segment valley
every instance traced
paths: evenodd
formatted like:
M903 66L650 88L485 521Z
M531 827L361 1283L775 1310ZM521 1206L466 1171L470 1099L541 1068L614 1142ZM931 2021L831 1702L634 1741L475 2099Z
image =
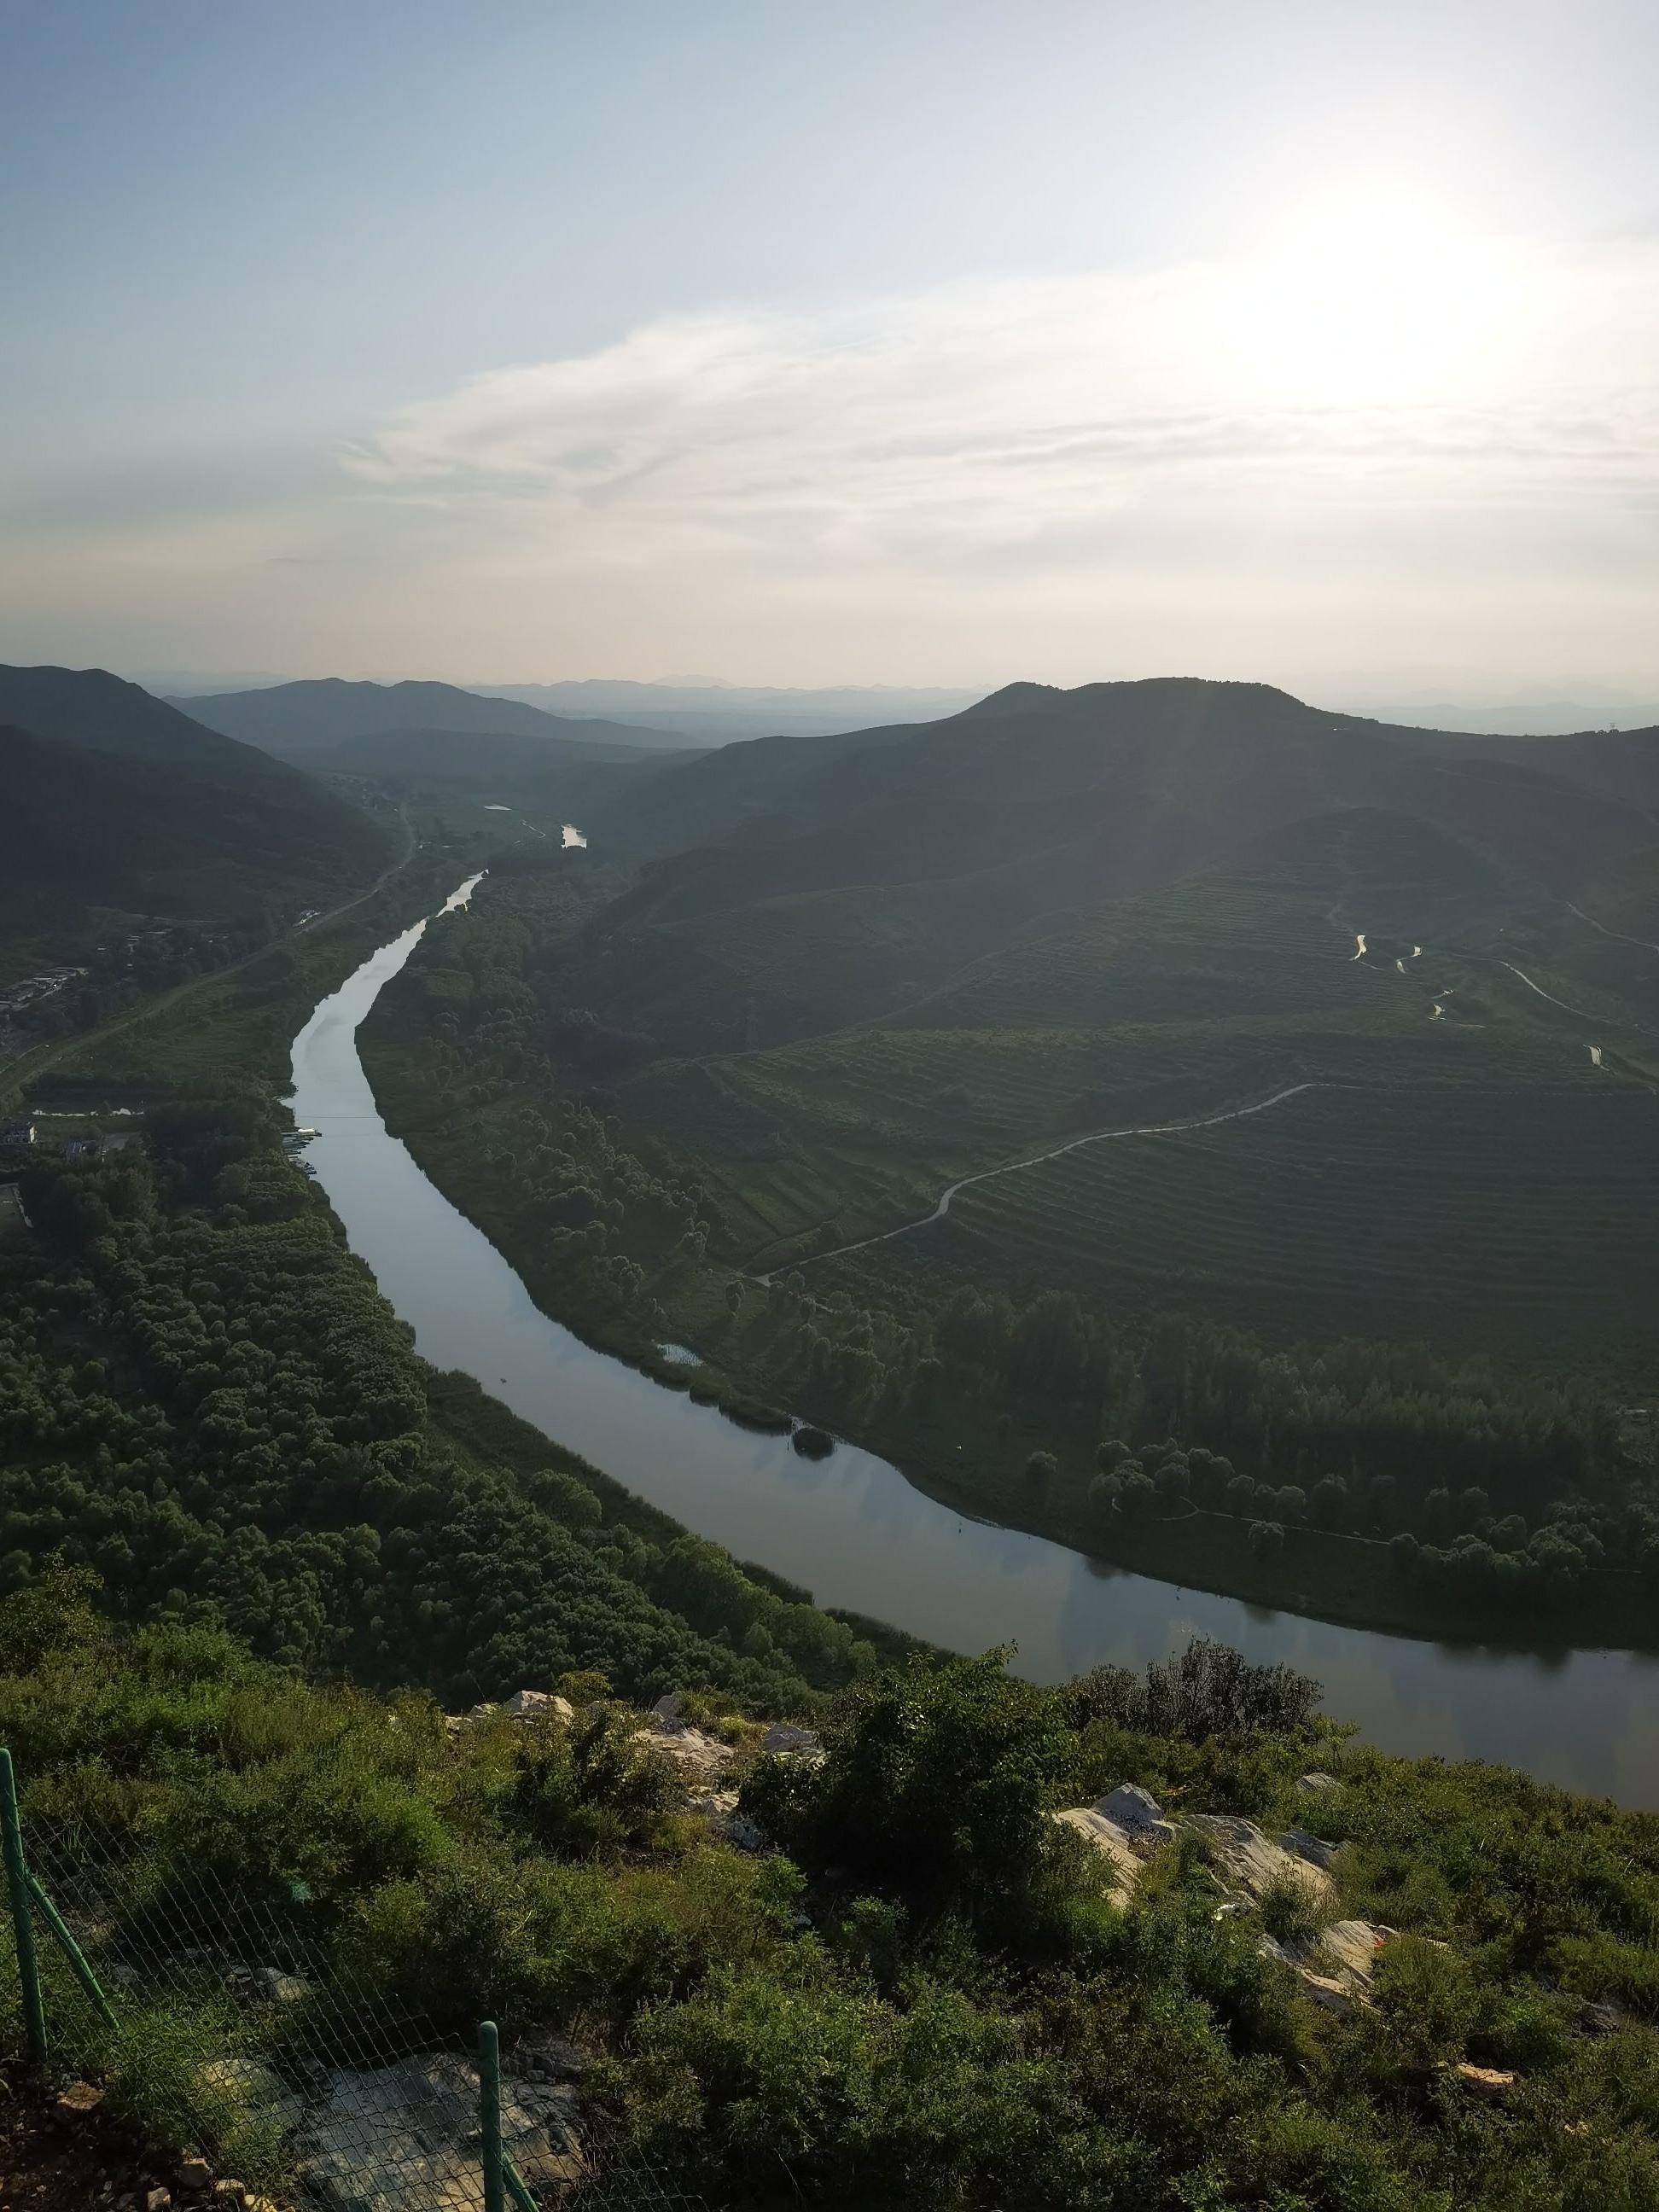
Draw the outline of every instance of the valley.
M844 738L736 748L665 774L691 817L701 778L728 813L747 751L760 812L742 836L640 865L619 815L573 868L515 864L493 875L465 943L429 939L367 1026L364 1048L383 1108L431 1174L502 1247L550 1313L657 1374L664 1339L696 1349L705 1389L738 1409L782 1406L895 1462L935 1497L1146 1572L1334 1619L1409 1632L1646 1643L1653 1437L1638 1407L1650 1394L1659 967L1628 924L1650 910L1636 817L1591 792L1478 768L1447 784L1432 732L1419 759L1397 731L1343 744L1298 708L1233 687L1108 687L1104 726L1074 726L1089 696L1060 695L1058 736L1034 757L1031 708L964 717L967 764L935 730L872 734L855 776ZM1158 732L1206 758L1229 743L1267 751L1249 818L1224 827L1146 747ZM897 844L868 789L896 780L895 749L909 750L908 806L947 757L954 842ZM1132 847L1090 828L1103 750L1149 793ZM1081 779L1079 802L1018 820L1003 800L1004 749L1036 785ZM1079 902L1101 874L1131 886Z
M972 2203L1025 2185L971 2133L1018 2048L1022 2112L1039 2076L1071 2113L1043 2189L1116 2188L1117 2138L1070 2020L1110 2016L1133 2068L1138 2172L1186 2175L1193 2149L1147 2103L1182 2008L1181 2102L1200 2061L1231 2101L1206 2166L1259 2194L1264 2127L1306 2202L1442 2209L1468 2158L1537 2197L1602 2172L1609 2074L1650 2050L1655 1514L1641 1315L1651 1306L1653 1002L1641 851L1580 854L1571 890L1367 808L1263 828L1191 866L1154 809L1099 898L1077 896L1099 855L1024 851L1011 823L975 870L782 890L756 823L713 861L627 844L625 795L697 763L589 785L581 809L452 759L447 772L332 784L402 834L325 908L216 970L158 988L0 1071L49 1132L0 1218L0 1714L22 1771L30 1844L114 1990L109 2032L84 2029L49 1973L54 2045L139 2132L149 2172L198 2144L276 2195L334 2206L385 2162L404 2123L343 2148L319 2197L316 2148L341 2083L459 2078L477 2016L559 2036L585 2170L651 2191L697 2178L716 2203L799 2201L804 2168L742 2138L756 2065L803 2094L835 2049L946 2116L910 2167ZM1234 1895L1211 1836L1291 1837L1315 1817L1334 1926L1263 1881ZM1170 1814L1128 1887L1083 1845L1126 1774ZM814 2116L807 2200L839 2203L862 2143L910 2127ZM1367 1972L1327 1990L1328 1959L1360 1939ZM132 2066L163 2020L173 2072Z

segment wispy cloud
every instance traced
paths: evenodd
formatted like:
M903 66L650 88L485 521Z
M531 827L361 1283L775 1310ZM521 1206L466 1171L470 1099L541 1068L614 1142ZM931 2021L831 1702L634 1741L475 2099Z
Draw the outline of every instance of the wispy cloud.
M1429 330L1402 392L1304 390L1297 331L1317 350L1320 302L1293 303L1288 330L1263 325L1284 307L1237 267L1058 282L983 283L812 315L733 311L662 318L591 354L489 371L404 411L344 459L365 493L487 506L599 561L644 563L701 549L802 561L884 557L931 568L1063 544L1081 559L1094 530L1118 538L1127 520L1153 508L1346 509L1359 529L1369 509L1422 500L1565 501L1647 495L1659 484L1659 258L1535 264L1491 332L1465 329L1440 361Z

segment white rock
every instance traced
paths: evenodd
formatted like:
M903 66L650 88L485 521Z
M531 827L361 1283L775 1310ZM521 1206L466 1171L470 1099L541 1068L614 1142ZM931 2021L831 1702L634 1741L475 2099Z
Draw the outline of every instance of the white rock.
M1297 1968L1298 1984L1304 1994L1318 2005L1339 2017L1348 2017L1355 2010L1357 2000L1355 1993L1346 1984L1334 1978L1326 1977L1305 1966Z
M1326 2009L1344 2017L1372 2001L1375 1959L1384 1941L1383 1931L1363 1920L1349 1919L1332 1923L1310 1940L1286 1944L1263 1932L1257 1947L1261 1955L1278 1960L1295 1973L1303 1993Z
M1143 1787L1132 1784L1121 1784L1097 1801L1094 1811L1131 1837L1145 1832L1167 1830L1158 1803Z
M1292 1829L1285 1832L1279 1839L1283 1848L1322 1869L1328 1869L1340 1846L1301 1829Z
M1316 1770L1305 1773L1298 1778L1296 1787L1302 1791L1309 1793L1327 1793L1339 1790L1342 1785L1337 1778L1324 1771Z
M294 2134L293 2147L301 2180L344 2212L405 2212L413 2202L444 2208L444 2212L483 2212L483 2181L477 2148L478 2083L476 2069L455 2053L410 2057L386 2068L357 2071L343 2069L328 2075L324 2094ZM553 2197L581 2179L585 2164L574 2130L579 2093L570 2085L526 2081L514 2077L503 2081L502 2133L505 2146L531 2191Z
M520 1688L504 1701L504 1710L514 1719L526 1719L550 1714L568 1724L575 1720L574 1710L569 1701L557 1694L530 1688Z
M204 2098L212 2106L233 2107L261 2125L283 2134L295 2127L302 2112L302 2099L267 2065L253 2057L228 2057L207 2063L199 2069L197 2079Z
M1334 1962L1339 1972L1362 1985L1369 1995L1376 1957L1386 1940L1383 1930L1359 1918L1334 1921L1321 1930L1318 1947L1322 1954Z
M817 1732L792 1724L779 1723L769 1726L762 1739L761 1748L763 1752L775 1754L797 1753L823 1755L823 1747Z
M654 1723L652 1728L641 1732L640 1737L653 1752L672 1762L685 1782L709 1782L726 1772L734 1757L732 1747L683 1723L672 1725L669 1734L658 1733L660 1724Z
M1271 1840L1255 1823L1228 1815L1192 1815L1188 1825L1208 1843L1221 1878L1255 1901L1276 1883L1289 1881L1304 1888L1316 1906L1330 1903L1335 1893L1328 1875Z

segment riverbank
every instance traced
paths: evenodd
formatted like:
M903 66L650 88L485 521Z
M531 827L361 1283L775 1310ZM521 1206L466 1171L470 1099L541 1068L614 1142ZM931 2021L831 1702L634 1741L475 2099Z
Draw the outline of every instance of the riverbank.
M453 883L465 857L447 841L420 842L404 817L404 848L398 860L362 892L240 962L173 988L82 1035L54 1040L0 1067L0 1103L22 1094L70 1099L118 1091L126 1098L161 1097L203 1080L245 1075L276 1091L285 1079L291 1036L320 994L331 989L388 936L428 911Z
M1048 1538L1110 1567L1352 1628L1464 1644L1490 1638L1514 1649L1659 1649L1650 1596L1635 1574L1602 1568L1547 1608L1519 1609L1512 1595L1486 1603L1465 1590L1452 1596L1402 1572L1387 1540L1285 1524L1268 1551L1254 1548L1251 1519L1219 1510L1194 1510L1103 1530L1091 1493L1096 1435L1086 1423L1049 1404L1037 1419L1009 1408L987 1420L973 1405L862 1405L785 1365L791 1331L763 1285L708 1261L678 1261L651 1277L649 1291L664 1312L663 1336L697 1354L698 1366L665 1362L635 1317L581 1295L582 1280L527 1214L516 1165L523 1141L523 1098L491 1095L489 1066L471 1073L464 1114L437 1085L413 989L407 985L384 998L364 1028L361 1047L380 1111L427 1175L512 1263L540 1309L599 1351L636 1364L662 1384L761 1418L799 1416L893 1462L921 1492L978 1520ZM1022 1480L1018 1472L1047 1452L1056 1463L1039 1479Z

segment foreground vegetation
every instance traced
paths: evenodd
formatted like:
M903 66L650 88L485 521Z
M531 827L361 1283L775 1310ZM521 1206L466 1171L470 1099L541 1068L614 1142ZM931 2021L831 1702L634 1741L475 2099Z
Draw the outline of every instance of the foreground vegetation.
M1054 2208L1117 2201L1161 2209L1250 2203L1286 2212L1462 2212L1472 2206L1649 2212L1659 2185L1659 1821L1576 1800L1504 1771L1391 1760L1347 1747L1310 1717L1316 1686L1203 1648L1145 1680L1109 1670L1051 1692L1009 1679L998 1657L869 1674L826 1710L824 1762L764 1755L744 1713L717 1695L692 1710L735 1746L744 1803L773 1842L744 1853L688 1817L639 1720L590 1675L568 1681L582 1712L522 1723L489 1713L453 1730L430 1699L308 1686L209 1626L117 1626L94 1608L82 1577L50 1570L0 1603L0 1731L18 1757L32 1832L94 1836L127 1903L102 1937L112 1954L202 1917L182 1902L233 1895L302 1930L313 1977L270 2048L279 2069L336 2041L343 1994L379 2005L384 2052L468 2038L480 2016L499 2017L513 2043L552 2027L576 2039L589 2109L710 2203ZM1047 1814L1134 1778L1178 1809L1242 1812L1273 1829L1309 1817L1298 1778L1316 1759L1335 1771L1317 1814L1332 1843L1340 1909L1390 1923L1370 2002L1340 2019L1315 2009L1261 1939L1291 1934L1283 1899L1229 1912L1197 1838L1180 1838L1150 1861L1133 1904L1114 1902L1099 1858ZM111 2081L117 2100L159 2116L155 2078L123 2061Z

